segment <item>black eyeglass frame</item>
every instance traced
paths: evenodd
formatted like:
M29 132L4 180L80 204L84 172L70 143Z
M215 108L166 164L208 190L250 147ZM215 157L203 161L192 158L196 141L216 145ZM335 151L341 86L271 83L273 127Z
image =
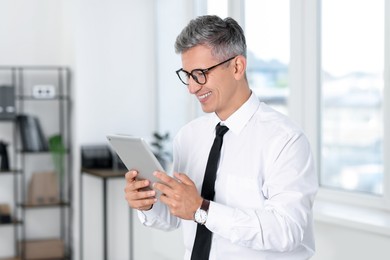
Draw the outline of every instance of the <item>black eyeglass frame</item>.
M187 83L181 78L179 73L181 72L181 71L186 73L187 75L188 80L190 75L195 81L197 83L201 85L203 85L207 83L207 79L206 74L207 73L211 70L237 57L238 56L234 56L222 62L205 69L195 69L190 72L187 71L182 68L176 71L176 73L180 80L183 84L188 86L190 84L188 83ZM195 74L194 76L194 72L199 72L204 75L203 76L205 80L203 83L199 82L198 78Z

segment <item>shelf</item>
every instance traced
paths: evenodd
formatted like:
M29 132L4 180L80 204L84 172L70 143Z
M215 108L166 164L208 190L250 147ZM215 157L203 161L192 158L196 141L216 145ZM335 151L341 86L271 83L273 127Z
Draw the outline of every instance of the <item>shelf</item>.
M18 150L17 153L24 154L32 154L37 155L48 154L50 153L49 150L37 151L30 151Z
M4 119L0 119L0 123L14 123L14 122L16 119L16 117L12 118Z
M58 202L60 203L46 204L38 205L34 205L26 203L17 204L19 205L17 206L27 209L38 209L45 208L62 207L66 207L70 206L70 203L68 202Z
M35 70L39 71L43 70L62 71L69 71L69 68L56 65L26 65L22 66L8 65L0 65L0 69L5 70L23 70L21 71L28 70Z
M18 150L17 152L22 154L29 155L38 155L51 154L51 151L47 150L41 151L28 151ZM66 149L64 153L64 154L68 154L70 153L69 149Z
M17 100L34 101L52 101L65 100L69 100L69 97L66 95L55 96L51 98L37 98L33 96L23 96L17 95L15 99Z
M24 258L27 260L65 260L72 259L68 256L66 256L62 258ZM20 260L23 258L19 257L13 257L9 258L0 258L0 260Z
M116 171L109 169L96 169L82 168L81 172L84 173L97 177L104 178L113 178L120 177L125 178L125 173L126 175L127 170L114 170Z
M12 170L6 171L0 170L0 176L3 175L18 174L22 173L21 172L21 170Z
M72 258L69 257L65 257L61 258L24 258L27 260L67 260ZM20 260L23 258L17 257L15 258L0 258L0 260Z
M0 226L4 226L19 225L23 223L23 222L19 220L12 220L12 222L8 223L0 223ZM1 257L0 259L1 260Z
M70 254L70 250L63 239L51 237L52 238L40 239L34 239L20 240L18 243L20 247L23 256L24 255L25 259L32 260L37 260L41 259L52 260L71 259Z

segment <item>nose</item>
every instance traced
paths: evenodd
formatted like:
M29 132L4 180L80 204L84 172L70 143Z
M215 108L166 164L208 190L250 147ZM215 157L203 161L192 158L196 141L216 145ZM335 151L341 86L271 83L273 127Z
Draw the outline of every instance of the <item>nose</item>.
M198 83L194 80L193 80L191 76L191 79L187 82L189 83L187 87L188 87L188 91L192 94L194 94L198 92L202 87L204 85L202 85Z

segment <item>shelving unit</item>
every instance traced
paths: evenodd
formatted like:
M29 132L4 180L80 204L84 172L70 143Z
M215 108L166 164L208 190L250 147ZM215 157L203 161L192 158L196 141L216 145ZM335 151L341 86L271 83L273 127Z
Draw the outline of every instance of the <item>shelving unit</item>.
M13 255L3 255L0 245L0 259L31 259L31 244L52 240L61 241L61 256L49 257L51 259L72 259L72 249L71 245L72 229L71 217L72 213L72 186L71 125L70 114L71 110L70 89L71 76L69 68L58 66L1 66L0 71L0 85L14 86L16 118L0 121L0 138L9 144L8 149L11 169L0 173L0 191L6 183L1 181L6 176L11 176L12 180L7 181L12 183L11 196L0 192L0 203L2 202L2 197L12 197L11 201L6 201L12 208L13 222L6 224L0 224L0 237L3 227L11 225L14 231L9 239L13 241ZM58 180L58 202L46 204L32 204L30 200L30 187L33 174L41 172L54 172ZM42 131L43 137L41 141L47 142L54 136L59 137L61 150L57 153L53 152L53 147L49 145L51 149L41 148L36 150L26 149L26 143L21 134L24 126L19 122L22 115L36 118ZM33 134L27 140L36 139ZM34 132L29 129L26 133ZM36 255L33 259L40 259Z
M12 176L13 180L14 188L14 192L13 196L15 197L16 195L16 191L15 187L16 183L16 175L21 173L21 172L17 170L13 170L5 171L0 170L0 181L2 177L11 176ZM0 221L0 227L11 226L16 227L18 225L22 224L23 222L19 219L15 217L17 215L13 214L10 223L1 223ZM15 236L16 234L16 228L15 228L14 233ZM14 209L16 210L16 208L14 205ZM14 213L16 212L15 210ZM0 259L2 259L1 257ZM1 183L1 180L0 182ZM1 188L1 185L0 186Z

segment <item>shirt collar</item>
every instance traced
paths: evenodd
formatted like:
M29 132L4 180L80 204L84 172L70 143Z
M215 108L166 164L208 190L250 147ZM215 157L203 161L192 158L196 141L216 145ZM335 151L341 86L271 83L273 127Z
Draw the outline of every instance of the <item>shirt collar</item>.
M260 104L260 102L257 96L252 92L251 95L247 101L225 121L221 121L215 113L214 112L215 118L214 116L215 126L220 121L222 125L226 125L229 129L230 132L231 130L234 134L238 135L242 130L257 110Z

